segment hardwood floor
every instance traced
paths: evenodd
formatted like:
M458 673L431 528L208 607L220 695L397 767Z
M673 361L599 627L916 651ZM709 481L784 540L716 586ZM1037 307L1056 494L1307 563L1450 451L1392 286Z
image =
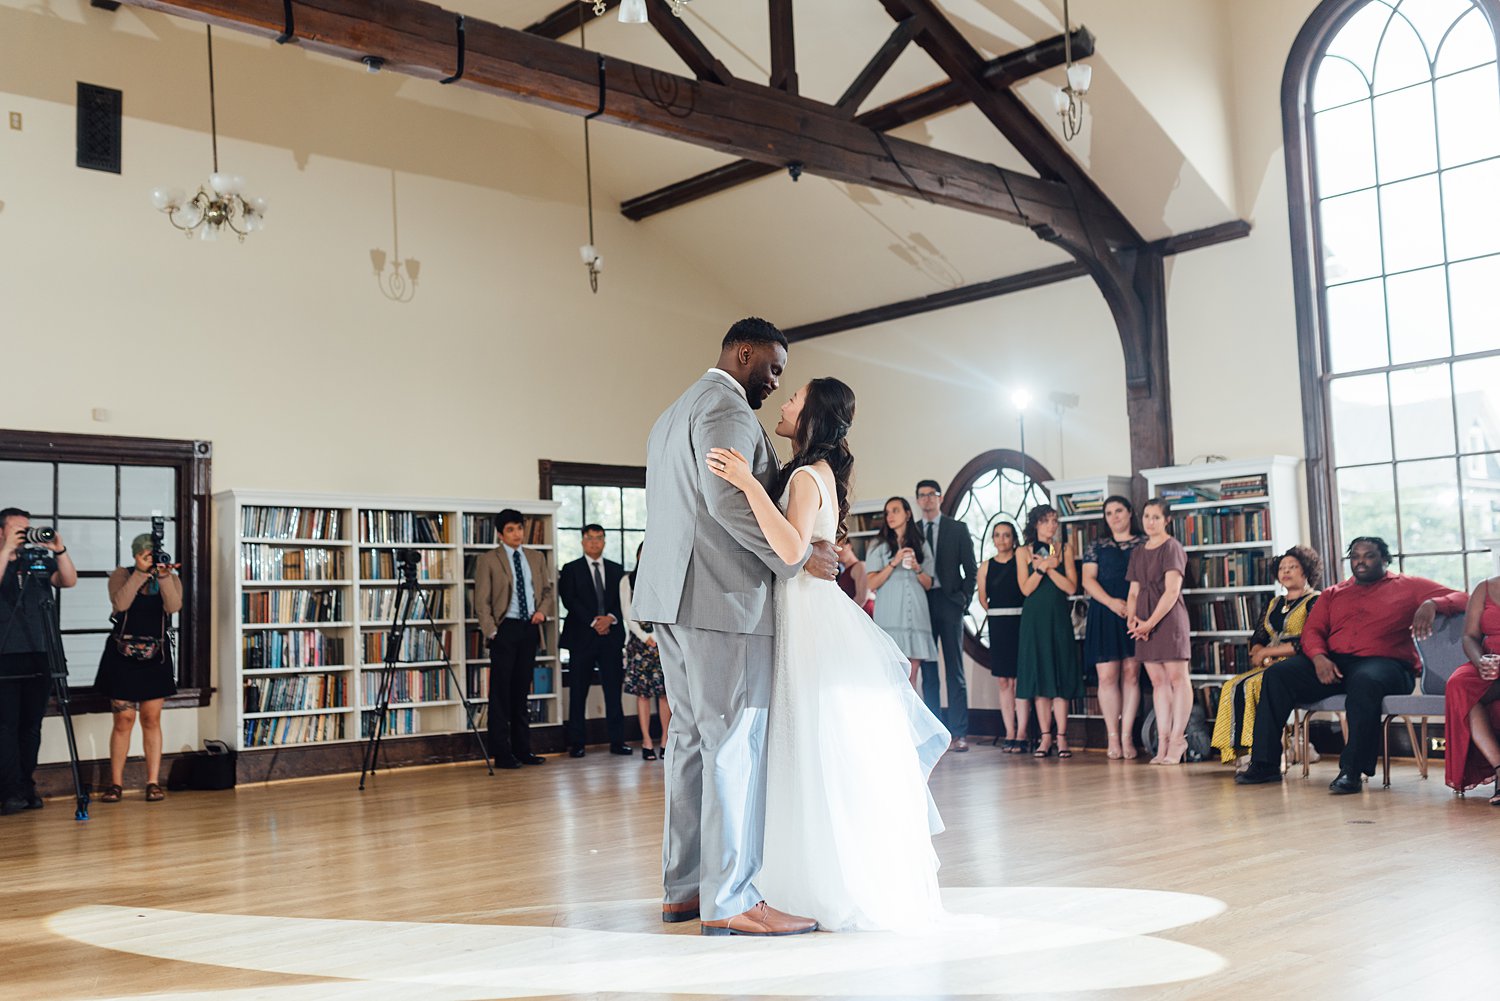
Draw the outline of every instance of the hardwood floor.
M662 766L598 753L488 778L477 764L382 772L362 795L352 775L181 795L148 806L134 789L121 804L93 804L89 822L73 821L70 800L51 800L43 811L0 819L4 893L0 919L0 977L6 998L186 997L304 999L580 997L590 998L1107 996L1113 999L1310 997L1328 999L1494 996L1494 920L1500 916L1500 813L1480 795L1456 799L1436 772L1424 782L1409 763L1394 770L1392 789L1336 798L1325 791L1337 768L1328 761L1280 786L1235 788L1229 769L1207 764L1164 769L1085 753L1068 762L1004 756L987 746L942 761L932 784L949 829L936 840L953 924L931 935L820 935L773 941L700 938L695 922L666 927L657 920Z

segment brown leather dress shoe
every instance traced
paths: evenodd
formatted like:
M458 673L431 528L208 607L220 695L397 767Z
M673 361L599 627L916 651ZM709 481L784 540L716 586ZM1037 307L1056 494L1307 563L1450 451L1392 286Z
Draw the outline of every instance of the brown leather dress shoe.
M953 737L950 743L949 750L956 752L967 752L969 749L969 744L963 736Z
M783 913L769 906L762 901L745 912L725 919L701 922L700 931L702 935L711 936L741 935L766 937L793 935L816 931L819 927L815 920Z
M675 903L665 902L662 906L662 921L666 923L677 923L697 919L700 913L699 897L696 895L689 900Z

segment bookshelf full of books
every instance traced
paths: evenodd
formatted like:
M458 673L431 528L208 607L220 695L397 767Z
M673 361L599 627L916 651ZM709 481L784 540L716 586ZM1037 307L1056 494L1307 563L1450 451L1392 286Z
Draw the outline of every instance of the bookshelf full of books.
M1286 456L1143 470L1149 493L1172 501L1171 531L1187 550L1188 566L1182 591L1190 619L1191 675L1211 711L1216 705L1217 688L1226 678L1249 669L1249 641L1269 601L1279 589L1275 574L1275 556L1303 540L1297 482L1299 459Z
M401 550L415 550L417 588L391 682L386 735L393 738L465 731L465 695L476 695L470 662L472 597L464 572L471 539L488 537L472 526L491 524L492 513L511 506L526 515L534 548L548 550L548 575L556 581L550 555L556 503L546 501L467 500L226 491L216 495L220 581L230 592L217 603L222 732L239 750L358 741L371 732L386 676L383 667L399 594ZM546 703L556 689L554 677L539 681L533 716L541 723L557 723L557 711ZM555 653L555 628L548 628L544 642Z

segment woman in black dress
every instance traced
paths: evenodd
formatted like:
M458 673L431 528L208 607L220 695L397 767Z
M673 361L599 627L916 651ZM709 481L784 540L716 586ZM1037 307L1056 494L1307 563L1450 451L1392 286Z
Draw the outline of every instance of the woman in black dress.
M1024 600L1014 562L1018 539L1016 528L1011 522L1001 521L994 526L991 537L996 553L985 562L978 576L978 598L988 617L989 643L989 669L998 681L1000 709L1004 733L1002 751L1009 754L1025 753L1028 741L1017 739L1016 685L1021 606ZM1000 744L1003 738L997 736L995 743Z
M147 772L146 801L155 803L165 798L159 779L162 750L160 719L165 698L176 693L170 646L167 640L167 618L182 608L182 583L169 567L158 567L154 564L152 535L142 533L131 542L134 567L121 567L112 572L107 585L117 626L107 640L94 686L110 699L114 723L110 739L111 782L99 797L101 802L118 802L122 795L123 774L134 724L139 717ZM129 655L120 648L143 645L127 643L125 636L155 641L154 655L141 659Z
M1137 758L1134 737L1135 721L1140 701L1139 662L1135 656L1135 641L1128 635L1126 598L1130 589L1126 576L1132 550L1146 539L1129 499L1111 495L1103 506L1104 532L1086 548L1082 563L1082 586L1091 598L1088 606L1084 647L1085 666L1095 666L1098 678L1098 699L1108 735L1108 758Z

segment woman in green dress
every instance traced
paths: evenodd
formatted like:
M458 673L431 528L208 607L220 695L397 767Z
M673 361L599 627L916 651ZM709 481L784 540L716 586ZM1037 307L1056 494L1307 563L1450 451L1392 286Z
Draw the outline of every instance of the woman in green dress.
M1229 763L1240 757L1248 764L1263 673L1268 666L1300 652L1300 637L1308 615L1317 599L1322 570L1320 556L1307 546L1293 546L1277 560L1277 579L1286 592L1272 599L1251 641L1249 653L1252 669L1231 679L1223 685L1217 708L1212 745L1220 751L1222 762Z
M1078 588L1078 571L1073 551L1067 546L1057 511L1047 504L1030 509L1023 535L1025 542L1015 557L1019 587L1025 596L1021 614L1016 695L1019 738L1025 741L1031 702L1035 702L1041 736L1034 757L1046 757L1054 751L1053 725L1057 731L1055 749L1060 759L1073 756L1066 739L1069 701L1082 695L1083 686L1079 652L1072 625L1069 598Z

